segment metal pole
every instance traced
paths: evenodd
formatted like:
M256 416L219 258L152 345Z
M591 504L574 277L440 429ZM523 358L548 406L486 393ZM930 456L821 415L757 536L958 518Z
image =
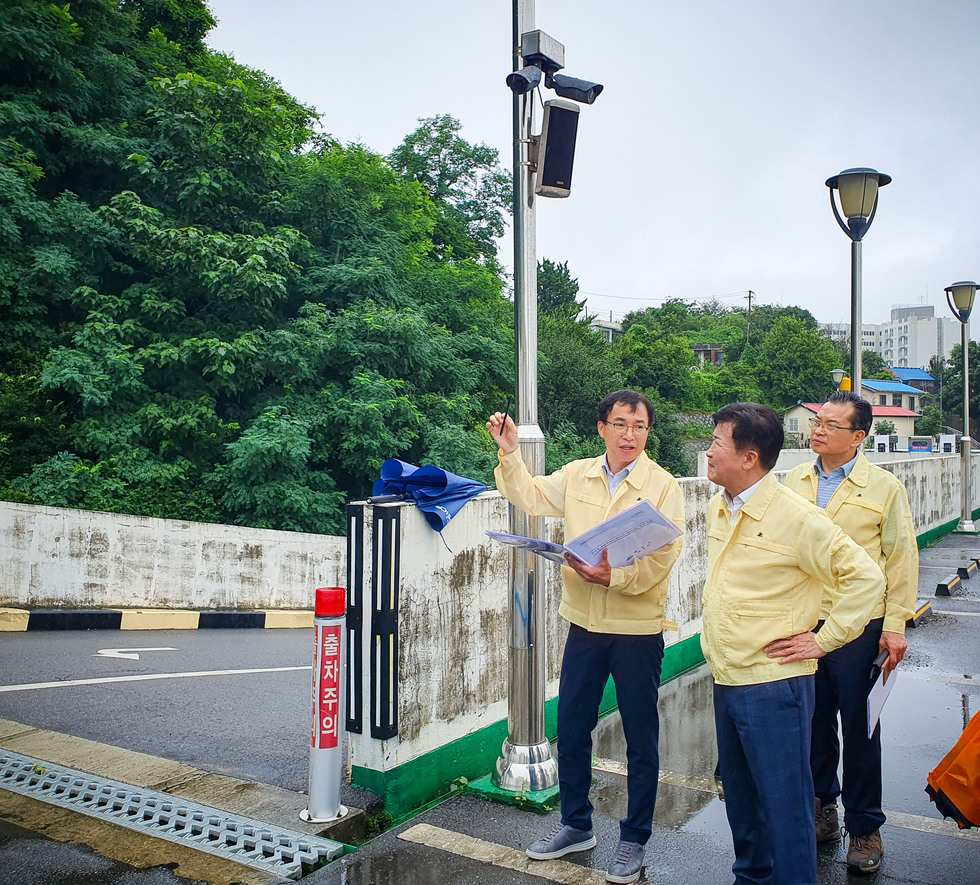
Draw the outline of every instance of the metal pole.
M863 329L861 300L862 296L861 280L862 274L862 240L852 240L851 259L851 391L861 397L862 386Z
M511 570L508 714L508 733L492 779L499 788L510 791L539 790L552 787L558 782L557 763L545 733L544 705L546 656L546 634L542 628L540 598L543 593L543 581L532 553L512 550ZM534 200L529 162L529 151L535 95L533 91L513 97L513 167L515 333L518 431L521 454L532 475L544 473L544 436L537 423L537 279ZM513 71L523 66L520 54L521 34L534 29L534 0L513 0ZM533 537L541 537L542 518L529 516L510 505L510 533Z
M962 328L963 369L964 376L963 387L964 404L963 409L963 434L961 438L962 464L962 489L961 493L962 513L958 531L965 532L976 532L972 516L971 461L971 452L972 446L970 432L969 397L969 321L961 322Z

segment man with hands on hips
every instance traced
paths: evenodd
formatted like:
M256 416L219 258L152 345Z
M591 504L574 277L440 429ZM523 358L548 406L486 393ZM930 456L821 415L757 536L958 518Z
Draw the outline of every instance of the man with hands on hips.
M639 879L646 841L650 838L659 777L659 723L657 703L664 646L662 628L670 572L681 551L681 538L623 568L611 568L606 550L595 568L567 554L562 569L563 588L559 614L570 623L561 668L558 705L558 762L561 799L561 826L549 836L532 844L526 851L531 858L542 861L593 848L591 787L592 732L597 723L600 700L610 674L614 680L627 746L628 811L620 826L620 841L605 878L612 883L628 883ZM648 398L634 391L618 391L604 398L598 408L597 430L606 447L604 456L573 461L548 476L531 476L519 452L517 428L511 418L497 411L486 424L499 449L495 476L498 490L514 506L530 515L564 517L565 538L574 538L646 498L681 530L685 527L682 493L675 479L643 451L655 413Z
M723 489L709 501L706 521L708 572L703 594L701 645L715 681L713 695L720 772L735 854L732 870L737 885L814 885L816 878L815 812L810 761L811 724L817 659L860 635L871 616L882 577L877 564L817 507L779 483L772 473L784 438L781 419L770 407L738 402L716 412L713 442L707 453L708 478ZM827 611L821 627L816 627L823 603Z

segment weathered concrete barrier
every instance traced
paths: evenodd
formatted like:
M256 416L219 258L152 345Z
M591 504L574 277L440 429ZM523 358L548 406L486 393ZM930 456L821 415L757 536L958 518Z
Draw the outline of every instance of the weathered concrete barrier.
M0 502L0 607L61 608L311 609L316 586L342 586L346 579L346 543L344 538L298 533Z
M494 491L470 501L440 536L429 528L413 505L350 505L348 539L58 509L0 502L0 606L40 607L311 608L316 586L348 586L351 684L347 703L353 780L385 796L393 816L416 808L449 789L453 779L482 775L491 769L506 735L509 549L486 539L486 530L507 530L507 503ZM705 508L716 487L703 478L682 478L687 523L684 550L670 581L666 614L679 628L666 634L665 679L700 662L701 592L705 578ZM956 528L960 513L960 458L955 455L917 456L881 464L898 476L908 488L920 546ZM548 644L546 730L554 736L557 684L566 627L557 616L560 575L558 567L542 560L543 624ZM546 519L546 537L562 541L562 522ZM978 501L979 470L974 469L973 501ZM611 691L603 703L607 710L616 702Z
M351 641L360 662L360 674L352 684L352 702L360 713L349 721L353 781L384 796L394 817L417 807L449 789L454 778L479 776L492 769L506 733L509 550L484 539L486 529L506 531L506 503L493 491L471 501L443 532L445 544L411 505L351 506L351 523L363 526L361 539L352 546L351 559L356 565L348 591L363 614L359 636ZM716 487L704 478L681 478L686 520L684 550L670 581L665 617L678 623L678 630L665 633L665 680L700 662L701 593L706 575L705 510ZM921 546L956 528L959 515L960 460L955 456L916 457L882 464L907 486ZM554 737L558 674L566 627L556 614L560 591L559 567L539 561L546 590L544 626L547 642L546 731ZM560 520L546 520L546 538L563 541ZM616 702L610 690L604 704L610 709Z

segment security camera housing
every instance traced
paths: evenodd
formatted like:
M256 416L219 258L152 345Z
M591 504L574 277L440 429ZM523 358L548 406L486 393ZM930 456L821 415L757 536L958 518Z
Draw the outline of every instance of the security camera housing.
M545 101L542 133L539 140L536 176L534 192L543 197L563 198L570 196L570 190L580 108L575 103L558 99Z
M603 89L602 84L592 82L559 74L549 74L546 78L546 86L553 89L561 97L588 104L592 104Z
M564 67L564 46L548 34L540 30L536 30L522 34L521 43L521 55L527 64L535 65L552 74Z
M515 94L520 95L526 94L535 88L540 82L542 75L542 71L538 66L530 65L508 75L506 79L506 84Z

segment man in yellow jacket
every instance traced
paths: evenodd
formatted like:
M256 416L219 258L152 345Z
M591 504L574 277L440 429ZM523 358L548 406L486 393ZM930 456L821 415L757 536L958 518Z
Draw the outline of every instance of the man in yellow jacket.
M871 558L818 508L781 484L771 473L784 440L781 419L771 408L739 402L725 407L714 415L713 443L707 453L708 478L724 488L708 502L707 529L708 574L703 595L702 648L715 680L714 701L720 772L736 858L732 868L736 883L767 883L771 885L813 885L816 880L816 841L810 747L816 661L861 633L871 616L882 574ZM828 606L822 626L816 630L824 598Z
M882 668L890 672L901 661L906 649L905 624L913 614L918 582L917 543L906 489L894 475L869 462L861 450L874 418L871 404L853 393L842 391L832 394L811 422L811 444L817 460L794 468L786 478L786 485L821 508L845 533L863 547L882 570L884 581L875 589L873 617L862 634L819 661L815 684L816 696L812 730L811 764L816 798L816 837L818 842L840 840L837 798L843 798L845 827L849 837L847 864L852 873L870 873L879 869L884 851L879 830L883 823L880 725L868 739L866 702L869 686L868 675L880 650L889 652ZM843 742L843 779L837 776ZM837 726L838 712L841 723L840 741Z
M540 861L595 847L589 791L591 783L592 732L597 722L600 699L610 674L614 681L627 744L628 811L620 826L620 841L606 875L607 882L626 883L639 879L646 843L650 836L659 776L659 723L657 703L664 647L662 625L670 571L680 554L681 538L661 550L642 557L628 567L612 568L605 551L598 566L592 567L568 555L562 568L563 588L559 614L570 623L561 669L557 721L562 824L553 834L530 845L527 854ZM685 526L682 495L676 480L643 451L654 416L650 400L635 391L617 391L599 403L597 429L606 446L605 456L574 461L547 476L532 476L519 455L517 427L510 418L498 412L486 424L498 446L497 488L511 504L531 515L564 517L565 538L572 539L646 498L682 531Z

